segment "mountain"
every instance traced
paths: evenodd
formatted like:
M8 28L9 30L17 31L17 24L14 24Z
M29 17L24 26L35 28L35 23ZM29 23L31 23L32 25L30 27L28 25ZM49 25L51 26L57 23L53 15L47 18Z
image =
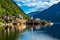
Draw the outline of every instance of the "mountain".
M41 7L37 9L34 9L38 11L31 12L27 14L29 17L30 15L30 17L39 13L42 11L43 11L48 8L41 8Z
M24 13L20 7L18 7L18 5L12 0L0 0L0 14L5 14L9 16L14 16L19 17L19 13L20 14L26 19L29 19L29 17Z
M38 14L36 13L40 13L40 11L35 11L37 12L33 12L26 14L31 17L33 17L31 16Z
M36 14L37 15L33 15L34 18L38 18L46 20L49 20L55 22L60 22L60 3L56 4L55 4L47 9L41 12ZM35 11L35 13L36 13L36 12Z

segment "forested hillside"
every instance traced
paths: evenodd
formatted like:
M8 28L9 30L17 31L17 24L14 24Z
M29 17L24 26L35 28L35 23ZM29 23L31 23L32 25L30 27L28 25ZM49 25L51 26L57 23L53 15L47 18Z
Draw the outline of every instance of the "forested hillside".
M29 17L22 11L20 7L18 7L16 3L12 0L0 0L0 14L5 14L11 17L12 16L20 17L19 16L20 13L25 19L29 19Z

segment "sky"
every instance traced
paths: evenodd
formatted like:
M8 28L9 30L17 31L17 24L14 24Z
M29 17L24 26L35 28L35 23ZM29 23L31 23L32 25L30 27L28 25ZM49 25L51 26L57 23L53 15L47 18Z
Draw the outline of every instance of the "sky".
M41 11L50 7L53 5L58 3L59 1L60 3L60 0L14 0L19 7L27 14L31 12L40 11Z

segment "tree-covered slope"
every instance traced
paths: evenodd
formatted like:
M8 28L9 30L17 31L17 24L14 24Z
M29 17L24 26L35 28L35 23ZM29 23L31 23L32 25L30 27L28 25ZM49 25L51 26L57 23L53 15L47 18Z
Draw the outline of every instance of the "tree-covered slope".
M20 14L26 19L30 19L29 18L21 9L21 8L18 7L16 3L12 0L0 0L0 14L5 14L9 16L14 16L19 17L19 13Z

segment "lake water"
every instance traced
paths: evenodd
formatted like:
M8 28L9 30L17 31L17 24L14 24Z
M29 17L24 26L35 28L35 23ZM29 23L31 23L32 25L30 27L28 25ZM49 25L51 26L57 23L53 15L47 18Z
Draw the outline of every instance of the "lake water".
M21 34L19 36L17 40L60 40L60 24L58 23L59 24L54 24L54 25L49 27L37 29L34 28L32 32L32 30L28 30Z
M31 29L24 31L26 32L19 33L18 31L14 30L15 31L11 30L9 32L6 30L5 32L5 30L1 32L0 33L0 40L60 40L60 24L58 23L59 24L55 23L53 26L49 26L42 28L39 29L33 28L33 30Z

